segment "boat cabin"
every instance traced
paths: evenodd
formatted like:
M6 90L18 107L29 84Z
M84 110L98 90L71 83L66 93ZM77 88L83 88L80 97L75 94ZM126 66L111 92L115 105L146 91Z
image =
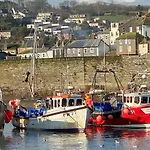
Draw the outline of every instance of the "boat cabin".
M128 107L138 106L145 105L149 104L150 106L150 93L148 92L143 92L145 93L141 92L136 92L138 93L127 93L122 96L123 98L122 97L122 101L125 107L126 106L130 106Z
M62 107L66 107L77 106L84 105L84 98L81 97L81 95L63 95L59 96L53 96L47 97L46 102L46 106L48 109L52 109Z

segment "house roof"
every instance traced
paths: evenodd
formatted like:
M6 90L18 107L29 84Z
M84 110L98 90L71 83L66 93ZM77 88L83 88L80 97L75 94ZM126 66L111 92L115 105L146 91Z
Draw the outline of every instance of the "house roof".
M144 38L145 37L139 34L140 33L132 32L127 32L123 34L117 38L117 40L124 39L138 39L139 42L141 42Z
M145 25L150 26L150 17L147 17L147 19L146 17L143 25Z
M78 48L91 47L98 47L101 41L100 39L88 39L84 40L76 40L71 43L67 45L67 48Z
M117 40L122 39L135 39L136 37L136 32L129 32L125 33L118 37Z
M89 30L74 30L74 35L75 39L81 40L82 39L88 38L90 34L91 31Z
M146 25L150 26L150 13L146 13L148 14L144 14L146 15L141 17L134 16L136 17L131 18L121 25L119 28L126 27L124 26L129 27L134 27L139 26Z
M126 27L131 27L142 26L144 24L145 20L145 18L143 17L135 17L133 18L132 18L127 21L121 25L120 26L119 28Z

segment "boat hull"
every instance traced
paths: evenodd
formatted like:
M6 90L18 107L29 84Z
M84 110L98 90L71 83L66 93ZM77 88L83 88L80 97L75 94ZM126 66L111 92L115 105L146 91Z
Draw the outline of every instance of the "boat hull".
M84 130L87 124L88 119L90 116L90 110L85 106L80 107L64 109L55 112L50 110L46 112L43 116L41 116L34 118L22 118L14 117L12 121L13 126L18 127L16 128L29 129L43 130L62 131L80 131Z
M2 132L3 131L5 122L4 117L4 106L2 102L0 100L0 132Z
M141 106L137 107L122 109L121 114L121 116L119 117L108 119L110 118L104 119L102 119L98 121L95 118L95 122L93 119L93 123L89 125L98 126L105 126L109 127L107 126L118 128L129 128L140 129L138 128L145 129L150 128L150 106L148 106L144 105L146 106Z

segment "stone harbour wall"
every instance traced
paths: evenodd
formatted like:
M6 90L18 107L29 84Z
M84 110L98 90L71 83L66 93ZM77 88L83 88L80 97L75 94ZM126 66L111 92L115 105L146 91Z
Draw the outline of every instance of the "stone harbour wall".
M128 83L131 79L132 75L140 72L149 71L150 69L150 58L149 54L144 56L106 56L106 63L104 63L104 58L100 57L76 58L72 58L50 59L40 59L36 60L35 77L35 89L38 94L51 94L54 90L59 89L67 89L68 86L72 86L76 89L88 90L92 84L93 79L96 69L104 69L105 67L108 69L113 69L115 72L117 77L124 87L126 87ZM27 71L32 72L32 65L31 60L6 60L4 61L0 61L0 86L5 94L11 94L19 96L30 95L29 84L32 80L31 75L29 77L29 83L25 82L26 75L25 75ZM100 87L105 87L109 90L117 90L117 85L114 78L113 74L97 74L96 85ZM149 84L150 79L148 78L141 82L146 82Z

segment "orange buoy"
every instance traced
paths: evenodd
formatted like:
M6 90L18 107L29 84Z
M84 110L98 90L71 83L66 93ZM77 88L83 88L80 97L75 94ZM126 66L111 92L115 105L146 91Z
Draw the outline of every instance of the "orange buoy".
M110 113L110 115L108 115L108 119L111 120L113 119L113 117Z
M124 115L125 114L129 114L129 109L125 108L123 110Z
M97 124L101 124L102 120L103 120L101 115L98 115L96 118L96 122Z
M89 124L93 124L93 118L91 116L88 121Z
M10 100L9 102L9 106L14 109L16 108L15 100Z

